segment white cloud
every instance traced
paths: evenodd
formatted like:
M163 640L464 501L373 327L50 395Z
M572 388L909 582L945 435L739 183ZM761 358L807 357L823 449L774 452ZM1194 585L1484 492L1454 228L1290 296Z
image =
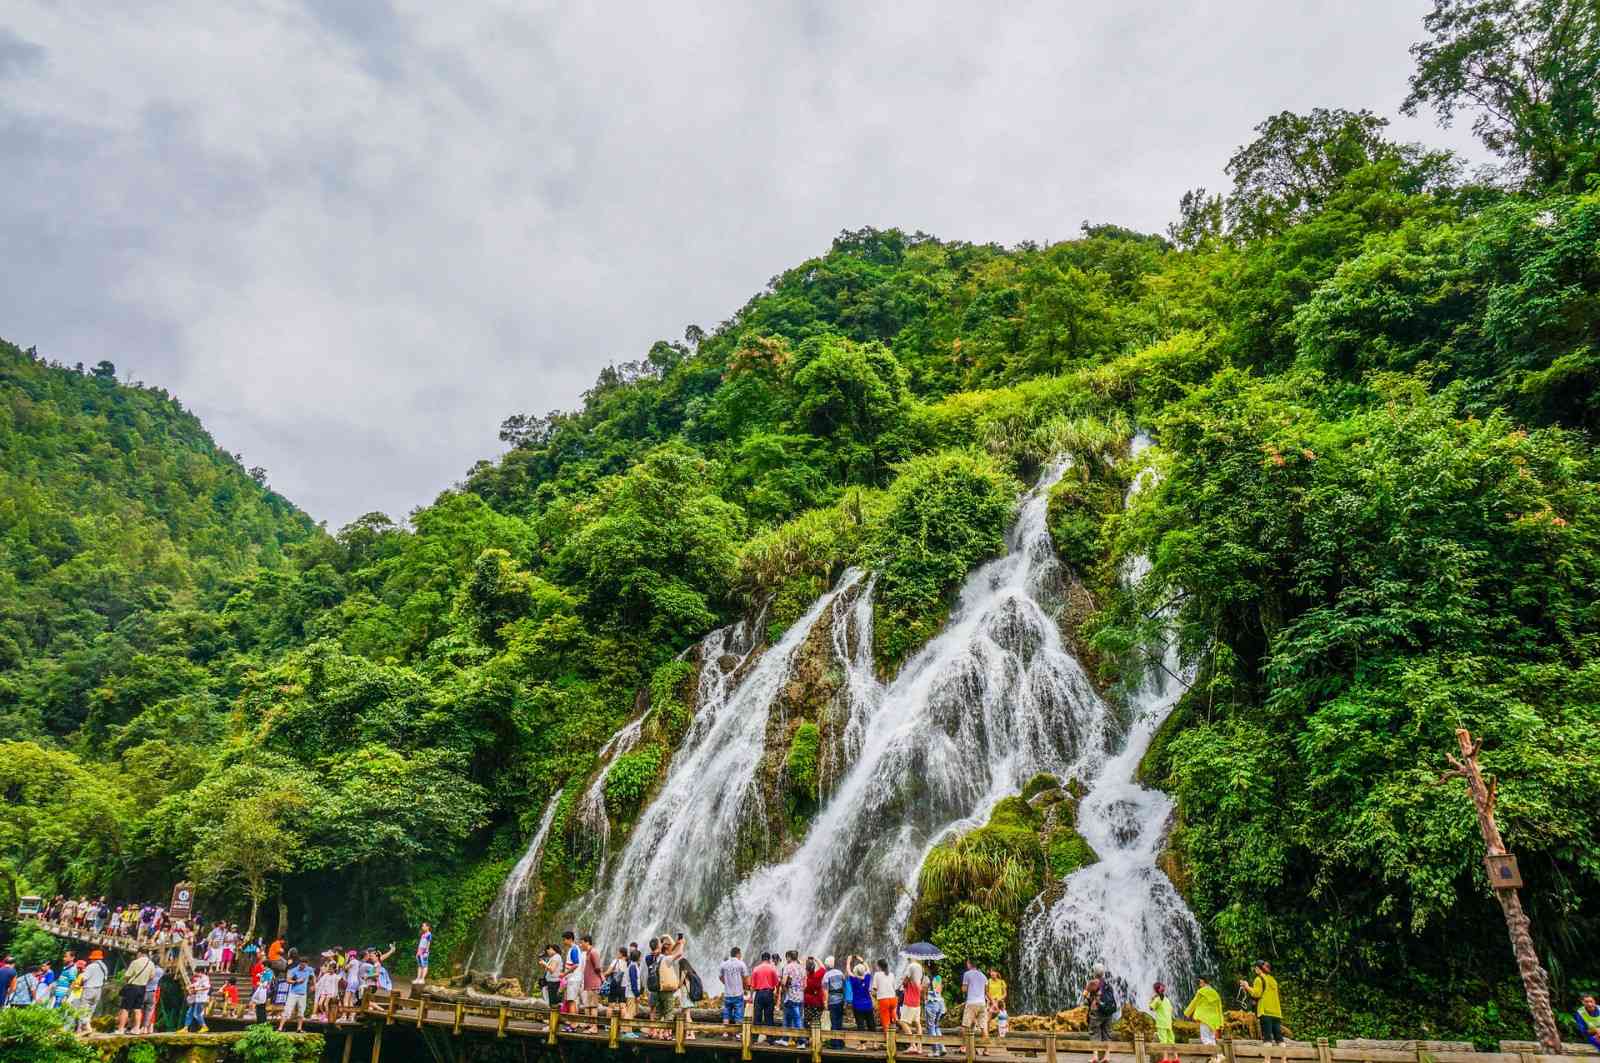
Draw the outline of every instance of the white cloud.
M376 507L401 515L496 450L495 428L506 413L572 405L603 363L639 356L652 340L725 319L777 271L823 249L840 228L894 225L977 241L1063 238L1085 218L1159 230L1184 188L1222 185L1221 165L1258 120L1279 109L1362 105L1390 114L1402 95L1424 4L1289 5L1271 0L1209 5L731 4L572 6L202 2L93 10L24 0L0 37L0 133L10 164L0 176L0 334L66 362L111 359L133 376L169 387L204 417L220 443L269 468L275 486L334 526ZM1464 136L1408 122L1399 134L1463 148Z

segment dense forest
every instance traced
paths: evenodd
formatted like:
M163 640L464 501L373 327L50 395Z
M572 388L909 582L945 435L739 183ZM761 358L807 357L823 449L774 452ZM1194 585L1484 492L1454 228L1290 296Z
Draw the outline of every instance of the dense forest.
M714 627L757 614L775 637L850 563L878 573L874 657L887 675L936 630L967 570L998 552L1020 488L1055 454L1076 459L1051 499L1051 533L1088 601L1071 631L1107 692L1136 681L1163 617L1199 676L1141 768L1178 800L1170 867L1226 972L1264 955L1284 974L1296 1034L1433 1032L1485 1040L1530 1028L1465 790L1436 784L1459 725L1479 733L1557 1000L1600 981L1600 869L1591 816L1600 803L1600 462L1600 13L1581 0L1438 0L1403 109L1469 121L1498 164L1471 173L1450 154L1393 140L1382 115L1332 108L1268 116L1228 163L1229 189L1187 192L1163 235L1086 222L1073 240L1007 248L874 228L840 234L825 253L780 274L728 320L604 369L577 410L510 415L501 430L509 449L400 522L375 512L330 535L227 453L166 393L0 344L0 876L9 890L161 896L184 873L225 906L308 941L390 940L425 917L439 924L435 952L458 960L544 806L563 793L544 866L551 904L586 887L595 871L569 818L602 743L646 701L657 708L648 741L610 769L606 811L624 825L657 784L686 721L681 653ZM955 911L927 928L1003 961L1017 928ZM816 786L814 730L790 750L798 832ZM1160 475L1125 508L1127 442L1137 428L1156 441L1140 460ZM1151 572L1132 588L1117 577L1141 553Z

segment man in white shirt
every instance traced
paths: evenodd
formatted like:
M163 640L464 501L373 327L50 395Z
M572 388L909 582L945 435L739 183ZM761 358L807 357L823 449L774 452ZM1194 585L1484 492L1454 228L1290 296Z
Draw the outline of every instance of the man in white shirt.
M966 970L962 978L964 997L961 1021L963 1031L970 1029L986 1032L987 1026L987 978L970 957L966 962Z
M89 1023L98 1007L108 975L108 971L103 961L103 953L98 949L90 952L90 960L79 977L79 984L83 987L79 1005L79 1030L86 1030L90 1028Z
M724 1024L738 1025L743 1022L745 1006L745 986L751 972L742 957L740 948L735 947L730 950L729 958L721 964L720 974L723 990L722 1020Z

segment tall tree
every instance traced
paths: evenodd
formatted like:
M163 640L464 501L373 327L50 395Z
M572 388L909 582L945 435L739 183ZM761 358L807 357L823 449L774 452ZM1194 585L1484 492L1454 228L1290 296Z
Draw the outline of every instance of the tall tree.
M1435 0L1434 10L1423 22L1432 37L1411 47L1418 64L1401 110L1411 116L1425 103L1433 108L1446 126L1459 110L1474 112L1473 131L1489 149L1509 161L1534 187L1580 189L1587 176L1600 171L1600 6L1592 0Z

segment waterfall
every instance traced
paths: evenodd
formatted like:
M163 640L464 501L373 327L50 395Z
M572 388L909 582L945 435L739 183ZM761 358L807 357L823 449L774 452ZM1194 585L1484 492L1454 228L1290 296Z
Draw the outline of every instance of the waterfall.
M590 784L574 806L573 819L577 832L568 830L596 852L598 867L595 880L603 882L607 867L611 823L605 807L605 782L610 768L617 758L631 751L638 743L646 716L641 715L615 733L601 749L597 757L599 765Z
M689 928L699 932L701 954L713 955L733 943L869 955L892 955L912 904L917 875L928 850L946 835L980 825L997 802L1039 771L1064 775L1088 772L1105 754L1109 713L1074 656L1066 649L1055 617L1061 603L1062 575L1046 525L1047 494L1067 466L1053 465L1023 500L1003 556L971 572L942 631L908 662L891 684L862 690L852 699L860 727L859 751L792 858L757 871L712 908L713 917Z
M508 957L515 942L515 932L517 921L523 913L530 883L538 868L548 834L552 825L561 795L559 790L548 802L537 827L525 851L504 882L488 913L477 943L468 955L466 970L484 970L495 977L501 977ZM486 958L480 967L475 961L481 951Z
M1104 764L1078 808L1078 829L1100 860L1067 877L1061 897L1051 906L1036 900L1025 918L1021 936L1021 963L1029 973L1022 999L1032 1006L1059 1007L1074 1003L1095 962L1102 962L1121 989L1120 1001L1141 1005L1150 998L1153 982L1164 981L1180 1008L1192 991L1194 974L1203 971L1208 958L1199 924L1156 861L1170 826L1174 806L1167 794L1141 786L1136 780L1137 768L1152 739L1193 679L1182 667L1172 639L1166 639L1158 667L1149 670L1128 700L1134 720L1122 749ZM1147 558L1134 558L1123 577L1135 584L1150 570ZM1130 498L1149 482L1152 474L1146 469L1128 489ZM1135 456L1149 443L1142 435L1134 440Z
M639 819L619 857L616 879L594 909L597 937L603 941L626 941L673 929L703 927L736 882L741 854L762 854L767 837L767 812L756 772L765 752L769 715L788 678L792 658L825 610L862 579L862 572L853 568L788 629L780 641L745 668L753 637L741 629L720 629L705 640L696 712L672 761L666 781ZM698 962L712 958L697 951Z

